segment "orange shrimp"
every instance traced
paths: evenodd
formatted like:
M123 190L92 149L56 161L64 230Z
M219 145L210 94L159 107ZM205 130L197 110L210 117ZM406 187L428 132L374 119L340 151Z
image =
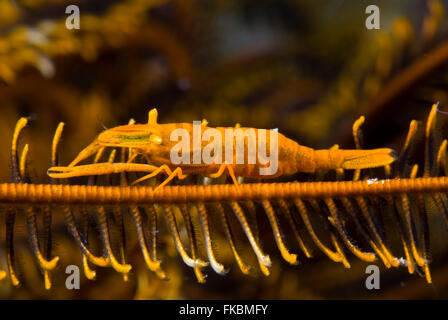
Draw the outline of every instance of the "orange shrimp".
M272 178L294 174L300 172L313 172L317 170L344 169L363 169L384 166L393 162L396 158L393 149L385 148L366 150L340 150L336 148L320 150L316 150L303 146L279 133L275 132L277 141L273 140L273 131L263 131L242 127L228 128L224 127L210 128L204 119L200 125L200 131L205 133L209 129L213 129L214 135L209 135L208 140L201 136L199 142L195 138L195 125L190 123L177 123L161 124L157 123L157 109L152 109L149 113L148 124L133 124L115 127L104 131L88 146L80 152L74 160L66 167L53 167L47 170L48 175L53 178L65 178L92 175L100 175L124 172L141 172L149 174L137 180L133 184L140 182L163 173L168 174L168 178L160 184L158 188L164 186L175 177L183 179L192 174L200 174L212 178L216 178L226 173L231 176L233 182L238 185L236 176L251 178ZM107 147L129 148L131 152L128 162L112 163L99 163L84 165L76 165ZM174 148L178 156L179 142L173 139L173 131L178 129L187 133L188 139L184 142L193 147L186 148L187 161L176 163L172 161ZM266 150L265 155L272 158L273 152L276 156L277 166L276 170L269 173L262 173L262 168L267 169L269 164L256 153L262 149ZM214 149L214 162L199 162L190 160L202 155L206 148ZM231 154L230 162L227 157L227 145L216 148L216 143L227 142L238 152ZM147 164L132 163L140 155L146 159ZM251 149L250 142L252 137L259 143ZM235 130L232 137L227 135L230 129ZM242 145L244 154L237 155ZM225 141L217 141L218 137L226 137ZM226 158L226 162L220 163L215 159L222 160Z

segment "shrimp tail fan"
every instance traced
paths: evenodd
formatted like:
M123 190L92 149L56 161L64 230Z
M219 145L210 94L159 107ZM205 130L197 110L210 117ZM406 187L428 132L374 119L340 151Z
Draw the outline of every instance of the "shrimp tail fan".
M344 169L364 169L369 168L380 167L391 164L393 162L397 159L397 157L394 150L387 148L378 148L380 149L366 150L341 150L343 158L342 167Z

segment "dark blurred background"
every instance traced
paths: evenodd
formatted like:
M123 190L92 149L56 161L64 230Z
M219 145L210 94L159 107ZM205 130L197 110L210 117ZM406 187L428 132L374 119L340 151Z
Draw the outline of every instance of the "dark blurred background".
M425 120L432 104L439 101L441 109L448 111L448 66L446 1L425 0L403 1L243 0L190 1L186 0L67 1L63 0L0 0L0 135L2 139L0 158L0 181L9 181L9 148L15 123L22 115L32 118L23 140L30 143L29 168L34 182L48 183L45 173L49 165L51 139L58 123L64 121L66 125L61 146L61 163L66 164L104 128L127 123L131 117L140 122L147 122L147 112L154 107L159 108L159 122L189 122L206 118L211 126L232 126L236 123L257 128L274 128L302 144L315 148L328 148L336 143L345 148L354 148L351 123L362 115L366 116L364 129L365 147L392 147L398 149L403 144L411 119ZM169 282L160 281L142 266L129 282L124 283L120 275L108 270L99 270L97 282L83 282L83 290L73 293L62 288L65 276L62 266L55 280L56 288L52 293L44 292L38 272L27 272L28 284L17 290L6 284L0 290L3 298L264 298L268 299L333 298L447 298L448 282L442 243L434 254L434 285L428 285L420 275L408 275L406 269L382 270L382 289L371 293L364 286L366 264L351 258L352 270L324 259L305 260L299 267L288 266L277 257L270 278L240 276L236 266L228 277L219 277L210 270L206 285L196 284L193 274L173 252L167 255L172 276ZM61 226L56 251L79 264L79 253ZM380 30L367 30L365 8L372 3L380 8ZM76 4L80 10L80 29L67 30L65 8ZM27 269L33 269L28 252L21 259ZM25 227L18 227L19 234L26 235Z

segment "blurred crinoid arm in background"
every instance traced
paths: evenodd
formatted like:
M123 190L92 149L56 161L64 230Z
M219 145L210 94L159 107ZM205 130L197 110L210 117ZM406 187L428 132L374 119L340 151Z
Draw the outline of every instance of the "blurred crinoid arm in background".
M375 185L375 179L388 178L402 188L418 187L416 177L445 176L444 143L436 142L437 129L409 121L426 119L431 103L440 101L439 110L446 110L445 74L447 59L446 1L431 0L402 2L376 1L381 10L381 31L364 28L366 1L240 1L126 0L122 1L0 0L0 134L5 138L0 155L0 181L10 181L10 144L17 119L29 117L22 137L30 146L19 145L12 164L14 188L26 188L26 183L41 183L54 188L44 172L57 161L51 142L60 121L66 123L59 145L59 163L66 164L106 126L122 124L133 118L139 123L145 122L148 108L158 107L162 122L187 122L205 118L214 126L234 126L236 122L255 128L275 128L304 145L327 149L337 142L343 148L353 148L353 130L357 148L392 147L399 151L406 142L400 161L385 170L367 170L343 177L342 172L292 177L300 182L350 180L349 184ZM213 203L183 202L156 205L96 203L90 206L22 201L22 205L3 204L0 220L3 237L1 296L15 298L57 297L76 298L312 298L341 297L435 297L425 281L437 283L439 297L446 297L446 235L438 222L447 213L442 178L436 178L425 192L374 195L328 196L314 199L270 198L213 199ZM382 273L382 292L376 296L364 288L365 268L377 256L375 263L389 270ZM74 180L69 183L124 187L134 174ZM70 291L65 288L65 265L78 264L83 271L81 291ZM81 29L66 29L66 6L78 5L81 13ZM126 161L129 150L100 154L94 161ZM208 261L215 271L232 266L225 280L200 263ZM204 183L203 177L194 177L178 184L191 185ZM352 123L365 114L364 141L359 133L362 120ZM417 126L426 133L426 139L415 139ZM254 181L245 181L243 188L258 190ZM279 189L269 183L266 194L277 194ZM300 261L299 267L281 261L282 257L289 262ZM179 263L178 251L188 266ZM422 279L407 274L420 272ZM325 256L341 263L330 264ZM268 252L273 266L268 268Z

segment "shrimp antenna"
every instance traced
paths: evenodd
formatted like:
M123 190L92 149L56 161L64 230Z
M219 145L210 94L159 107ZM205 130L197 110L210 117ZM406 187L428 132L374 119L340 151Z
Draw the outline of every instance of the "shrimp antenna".
M439 109L440 103L441 102L437 102L436 105L436 112L444 114L448 114L448 113L447 111L443 111Z

